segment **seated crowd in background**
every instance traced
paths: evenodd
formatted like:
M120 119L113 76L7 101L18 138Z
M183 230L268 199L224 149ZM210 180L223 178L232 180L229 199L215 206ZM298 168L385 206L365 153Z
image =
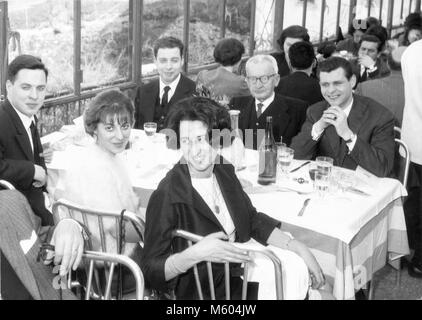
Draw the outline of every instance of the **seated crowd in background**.
M129 210L142 215L139 202L133 192L128 174L116 156L126 148L132 127L143 129L144 122L157 122L159 130L167 127L174 128L187 165L178 163L163 180L149 202L146 215L145 247L142 260L137 234L128 226L125 253L139 262L151 288L164 291L174 288L178 297L196 298L189 269L193 264L202 260L240 262L249 260L241 251L223 240L229 238L243 243L253 237L263 244L271 244L298 253L311 273L313 288L321 288L324 282L321 268L307 248L278 229L281 223L255 211L230 165L215 164L216 152L207 141L210 129L230 128L227 109L240 110L239 127L244 133L248 129L253 132L253 145L245 146L256 149L261 141L256 130L264 129L266 116L272 116L275 139L293 147L296 159L313 159L320 155L333 157L335 165L350 169L362 168L379 177L391 177L394 159L394 126L403 123L403 139L409 143L412 164L409 179L410 190L405 209L408 232L415 255L409 266L409 275L422 278L421 227L421 170L419 131L420 100L418 96L421 73L417 63L421 54L421 16L412 14L406 19L405 32L400 38L402 46L384 54L387 37L385 29L374 18L355 24L349 30L350 37L337 44L336 51L331 47L318 63L306 28L295 25L282 30L278 43L282 52L251 57L246 63L242 77L240 67L245 50L240 40L224 39L218 43L214 51L215 61L221 65L217 69L198 73L197 84L182 73L184 44L174 37L159 38L154 45L154 55L159 77L138 88L134 104L120 92L113 90L100 93L89 105L84 114L86 132L94 137L95 144L86 149L81 161L75 160L61 183L66 188L62 196L79 204L109 210ZM41 59L22 54L9 64L7 79L7 100L0 105L0 178L10 181L19 191L1 191L0 226L1 294L3 298L57 299L57 292L51 288L51 269L35 261L37 248L42 241L55 245L55 263L62 262L61 275L78 267L84 247L83 233L92 228L70 218L62 219L54 228L52 216L45 204L47 173L45 163L51 160L52 151L42 147L36 125L36 114L44 103L48 72ZM181 228L205 236L204 240L189 249L170 237L171 230ZM237 192L230 192L245 209L233 213L223 198L229 185ZM200 219L192 209L192 201L198 201L209 220ZM26 254L19 245L20 240L29 239L33 235L35 243ZM225 109L209 98L191 97L195 95L206 95L217 100L228 102ZM111 224L106 227L110 242L116 236ZM198 145L204 154L198 159L191 144ZM95 248L99 247L99 235L93 233ZM400 68L402 56L406 62L403 77ZM190 220L182 222L176 218L183 213ZM340 51L349 51L351 55L343 59ZM74 298L70 291L63 296ZM23 269L17 269L15 265L24 265ZM158 242L157 235L165 235ZM196 87L208 92L197 92Z

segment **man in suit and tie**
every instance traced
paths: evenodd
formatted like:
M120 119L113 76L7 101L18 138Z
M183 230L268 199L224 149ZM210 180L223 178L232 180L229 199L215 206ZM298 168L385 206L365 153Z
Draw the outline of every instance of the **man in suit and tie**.
M311 43L305 41L294 43L289 50L289 56L292 73L289 75L281 78L279 83L275 90L278 94L302 100L308 103L308 105L312 105L324 99L321 93L319 82L315 77L311 76L316 63L316 58L314 49Z
M390 75L390 71L385 61L381 57L381 51L384 45L384 43L376 35L366 35L362 36L359 49L358 55L358 59L353 62L353 66L354 72L357 78L357 84L371 79L376 79L384 77Z
M186 77L181 73L184 62L184 45L180 40L173 37L164 37L157 40L154 46L154 52L155 62L159 75L159 79L153 80L147 84L143 85L138 89L135 100L135 128L142 129L145 122L156 122L158 125L158 131L164 128L164 120L170 108L178 101L188 97L192 96L196 89L195 82Z
M289 146L291 140L299 131L305 119L306 111L308 106L304 101L283 96L275 93L275 88L279 82L280 78L277 65L275 58L269 55L258 55L249 59L246 65L247 81L251 94L251 96L233 98L230 104L231 109L240 110L239 123L239 129L241 129L244 135L245 147L250 148L257 149L261 142L263 135L258 134L258 129L265 130L266 120L267 116L272 116L273 120L273 131L275 139L278 143L281 140Z
M20 55L9 64L6 84L7 98L0 106L0 178L8 181L26 196L34 213L40 217L43 225L53 225L52 214L46 209L44 194L47 178L45 161L51 161L52 155L52 150L43 150L36 125L37 119L35 115L43 105L45 97L48 72L45 66L40 59L30 55Z
M64 219L59 222L56 227L48 226L41 226L40 218L34 215L26 198L18 190L0 190L0 300L42 300L75 299L75 297L68 288L62 288L62 294L60 295L57 278L66 276L70 269L76 270L80 262L84 248L84 238L83 233L85 229L74 220L70 219ZM55 265L60 265L56 272L37 258L41 244L47 242L54 246L46 256L47 262L53 259Z
M356 77L353 73L350 62L340 57L332 57L320 63L318 72L319 74L321 90L325 100L310 107L307 112L307 119L300 132L293 140L291 147L295 150L295 158L300 159L313 159L318 156L327 156L333 158L335 165L354 170L359 166L379 177L387 177L391 172L393 167L395 146L394 135L394 116L390 111L372 99L352 94L356 81Z

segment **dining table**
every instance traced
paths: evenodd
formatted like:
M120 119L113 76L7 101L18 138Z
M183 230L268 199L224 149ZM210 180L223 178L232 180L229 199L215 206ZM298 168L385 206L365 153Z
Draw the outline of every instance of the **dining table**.
M265 186L258 184L259 155L257 151L245 149L242 166L235 171L257 211L265 213L281 222L281 229L307 245L315 256L323 271L327 281L332 286L334 298L341 300L353 300L357 291L366 287L369 282L373 280L374 274L388 263L395 268L400 258L409 254L409 249L403 207L403 200L407 195L405 187L396 179L375 177L361 168L355 171L335 167L330 189L324 194L314 191L313 182L309 174L310 163L299 160L293 160L290 168L293 172L287 175L278 175L276 183ZM147 207L150 196L167 173L181 159L181 151L167 149L165 136L158 133L152 137L148 136L141 130L133 130L128 149L117 156L122 157L130 174L133 189L139 198L143 208ZM69 165L70 154L92 142L88 137L72 137L67 133L61 136L61 146L56 148L52 161L48 166L48 190L52 198L60 190L59 179ZM352 178L352 186L343 187L341 179L346 176ZM334 180L337 175L339 180Z

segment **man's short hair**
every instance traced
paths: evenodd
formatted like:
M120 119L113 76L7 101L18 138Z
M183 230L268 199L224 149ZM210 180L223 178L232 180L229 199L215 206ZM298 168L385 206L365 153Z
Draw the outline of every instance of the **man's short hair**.
M347 60L343 58L339 57L332 57L320 62L318 66L318 72L317 70L318 78L322 72L327 73L329 73L338 69L341 68L344 70L346 78L349 80L351 79L353 75L353 71L351 63Z
M286 29L282 30L281 34L277 42L279 45L281 50L283 51L284 41L285 43L286 38L291 38L302 39L302 41L310 42L310 37L307 29L301 26L297 25L293 25L286 28Z
M377 37L380 41L378 48L379 53L380 52L383 51L384 48L387 40L388 38L388 33L386 28L382 26L378 25L373 25L375 26L372 26L367 30L365 35L372 35Z
M158 52L159 49L170 48L170 49L175 48L179 48L181 57L183 57L184 51L184 46L182 42L182 41L177 38L169 36L170 37L162 37L157 40L154 44L154 55L156 59Z
M366 34L364 35L363 35L360 42L359 47L360 49L360 47L364 41L369 42L377 43L377 49L379 53L382 49L382 43L380 39L376 36L374 35L370 35Z
M273 56L269 55L255 55L248 60L245 67L247 74L248 69L251 64L258 64L265 61L270 63L272 65L274 73L277 74L278 74L278 65L276 60Z
M215 62L219 63L224 66L232 66L241 60L242 56L245 52L245 48L243 44L238 40L234 38L221 39L222 40L218 42L214 50L214 56Z
M48 70L40 58L30 55L21 55L17 57L9 64L8 69L7 76L7 80L9 80L13 83L15 80L16 76L20 70L25 69L36 70L40 70L44 71L47 79L48 75Z
M289 56L290 62L292 67L299 70L305 70L311 67L315 59L315 52L313 46L308 42L302 41L294 44L290 47L289 52Z

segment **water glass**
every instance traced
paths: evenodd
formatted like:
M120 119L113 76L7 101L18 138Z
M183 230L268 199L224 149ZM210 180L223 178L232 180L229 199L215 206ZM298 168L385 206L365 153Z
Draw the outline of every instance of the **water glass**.
M147 122L145 123L144 124L144 130L147 136L152 137L154 136L157 131L157 123L153 122Z
M281 174L285 176L288 175L290 166L292 162L294 155L294 150L290 148L288 148L285 144L281 144L277 146L277 159L281 173Z
M317 157L316 159L317 169L319 174L325 175L328 177L330 177L332 172L333 166L333 159L329 157Z
M315 177L317 170L318 172L317 164L315 162L311 162L309 165L309 175L311 180L314 181L315 181Z
M314 187L314 191L317 192L317 193L320 198L324 198L328 192L329 190L330 183L330 179L328 175L320 173L321 172L316 172L315 176Z

